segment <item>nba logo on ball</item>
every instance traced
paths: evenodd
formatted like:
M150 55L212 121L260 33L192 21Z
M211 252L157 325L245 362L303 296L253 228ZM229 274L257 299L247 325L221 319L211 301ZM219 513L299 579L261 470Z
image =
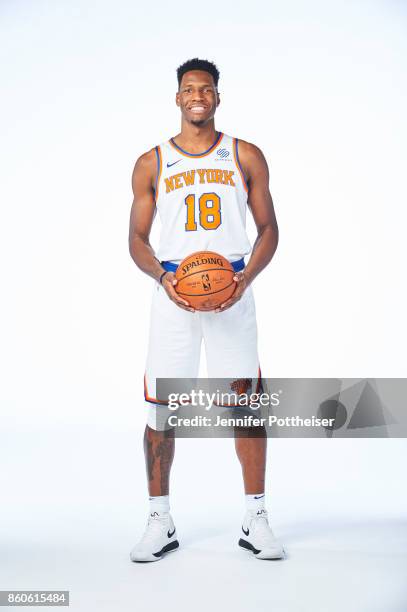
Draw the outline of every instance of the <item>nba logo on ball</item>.
M211 287L211 285L209 281L209 275L206 273L202 275L202 277L203 287L205 291L210 291Z
M192 254L183 260L178 267L175 275L178 281L175 287L178 294L188 301L191 306L197 310L206 311L214 310L222 304L232 296L236 288L236 284L233 278L235 274L232 264L228 260L218 253L207 251L200 251Z

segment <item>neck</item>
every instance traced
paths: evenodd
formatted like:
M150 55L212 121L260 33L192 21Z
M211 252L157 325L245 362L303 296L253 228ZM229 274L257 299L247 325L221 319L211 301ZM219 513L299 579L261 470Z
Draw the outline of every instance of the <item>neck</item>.
M198 153L209 148L215 141L217 133L215 127L214 119L211 119L206 125L198 126L190 123L182 119L181 128L181 132L174 138L177 144L186 150L192 153Z

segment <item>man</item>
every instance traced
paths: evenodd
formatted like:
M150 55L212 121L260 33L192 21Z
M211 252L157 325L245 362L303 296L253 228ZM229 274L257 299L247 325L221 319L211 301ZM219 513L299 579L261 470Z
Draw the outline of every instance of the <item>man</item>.
M166 425L160 411L166 410L157 396L156 383L157 378L193 378L198 375L201 341L205 342L209 378L260 379L255 308L250 284L272 259L278 243L278 229L269 188L268 167L262 153L256 146L215 131L214 115L220 102L218 90L219 70L207 60L191 59L177 69L178 85L176 103L181 111L181 131L177 136L144 154L136 162L132 179L134 198L131 212L129 242L131 255L138 267L156 281L153 292L148 353L145 375L145 399L149 412L144 441L150 500L150 513L145 534L131 552L131 561L158 561L164 553L178 548L179 544L169 505L169 476L174 453L174 433ZM265 505L266 434L264 428L252 428L235 437L236 452L241 463L246 497L246 510L239 545L251 551L260 559L282 558L283 550L269 527ZM187 255L204 250L218 252L231 261L235 271L236 290L231 298L212 312L197 312L175 292L177 266ZM249 261L245 267L244 258L251 250L244 225L247 205L253 214L258 233ZM149 235L157 209L162 221L160 245L156 256L149 242Z

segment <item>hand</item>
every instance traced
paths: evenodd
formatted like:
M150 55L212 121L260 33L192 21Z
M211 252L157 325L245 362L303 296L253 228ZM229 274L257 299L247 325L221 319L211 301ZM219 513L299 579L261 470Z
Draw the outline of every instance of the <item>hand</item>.
M174 288L178 282L173 272L167 272L162 279L162 285L171 301L172 301L178 306L183 309L191 312L195 312L194 308L190 307L189 303L180 296L177 293Z
M234 305L238 301L240 300L244 292L249 285L249 284L245 276L244 272L236 273L233 279L237 284L236 288L231 298L230 298L219 307L215 309L215 313L219 313L224 311Z

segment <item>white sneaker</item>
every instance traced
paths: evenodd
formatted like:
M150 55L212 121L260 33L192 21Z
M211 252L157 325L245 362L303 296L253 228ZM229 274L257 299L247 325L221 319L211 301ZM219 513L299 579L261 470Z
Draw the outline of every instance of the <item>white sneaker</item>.
M256 558L261 559L280 559L284 557L284 550L282 546L275 537L268 523L268 516L266 510L261 510L257 513L247 512L243 520L242 529L244 537L239 539L239 546L247 550L252 551Z
M130 554L131 561L138 562L150 562L160 560L163 554L177 549L179 545L176 534L176 530L170 513L162 513L154 512L149 515L148 522L144 535L132 550Z

